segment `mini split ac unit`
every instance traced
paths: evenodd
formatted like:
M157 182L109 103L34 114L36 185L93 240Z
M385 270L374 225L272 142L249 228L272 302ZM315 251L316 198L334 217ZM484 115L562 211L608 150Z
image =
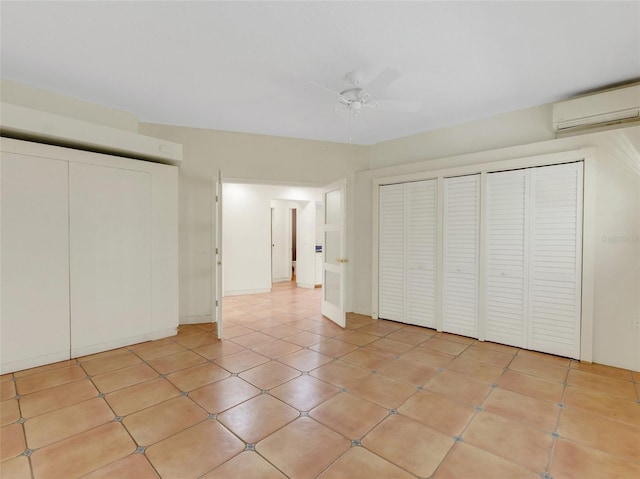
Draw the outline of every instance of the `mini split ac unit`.
M569 133L588 128L603 127L616 124L636 121L640 121L640 84L633 85L587 95L559 102L553 105L553 129L557 134Z

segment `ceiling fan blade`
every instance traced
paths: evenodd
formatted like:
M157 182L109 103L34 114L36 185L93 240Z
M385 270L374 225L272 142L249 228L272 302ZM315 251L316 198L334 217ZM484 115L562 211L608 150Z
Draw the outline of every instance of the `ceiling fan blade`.
M375 110L381 111L398 112L416 112L422 109L422 103L418 101L394 101L390 100L386 101L376 101L370 102L367 106Z
M343 98L341 94L329 88L317 83L309 80L307 80L308 83L314 86L332 94L338 97Z
M377 76L362 88L368 91L374 92L383 89L401 77L403 75L398 71L391 68L386 68L377 75Z

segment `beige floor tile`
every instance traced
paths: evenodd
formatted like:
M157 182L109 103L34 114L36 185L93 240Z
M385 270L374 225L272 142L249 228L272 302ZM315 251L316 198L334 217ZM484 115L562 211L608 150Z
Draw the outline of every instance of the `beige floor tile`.
M373 334L382 337L399 330L403 328L403 324L384 320L376 320L358 329L360 331L364 333Z
M471 345L477 341L476 339L468 337L450 333L442 332L437 332L434 336L438 339L443 339L467 345Z
M496 343L487 341L477 341L471 346L481 349L493 351L500 352L507 354L514 355L518 352L520 348L515 347Z
M569 367L571 363L571 359L565 357L557 356L553 355L525 349L520 349L517 354L518 357L524 357L533 359L550 364L561 367Z
M126 351L120 353L96 359L89 360L81 363L80 364L87 374L92 376L134 365L139 363L142 361L136 354Z
M561 367L535 359L523 356L516 356L509 365L509 370L519 372L550 381L557 382L563 382L567 379L568 369L565 367Z
M302 330L296 327L286 324L280 325L260 330L261 332L272 336L278 338L285 338L302 332Z
M206 362L205 358L191 351L188 350L174 355L166 356L148 361L148 365L150 366L158 372L165 375Z
M400 355L405 353L414 348L409 344L400 342L385 338L382 338L377 340L366 345L366 349L387 353L395 355Z
M260 389L237 377L229 377L203 387L194 390L189 393L189 397L199 404L210 413L217 414L241 403L261 393Z
M411 396L416 393L416 387L401 381L385 376L378 374L370 374L370 375L355 383L348 388L349 392L381 406L387 409L395 409L407 400Z
M464 343L438 338L440 337L435 336L420 344L420 346L429 350L437 351L442 353L454 355L459 355L469 347L469 345Z
M494 479L498 478L519 479L539 479L540 476L516 464L501 458L483 450L468 444L460 443L455 445L452 451L445 459L437 471L433 476L433 479L461 479L465 478L482 479Z
M220 358L220 359L215 360L215 363L232 373L239 373L246 370L267 362L271 359L252 351L246 350L241 352Z
M100 352L80 357L75 360L80 364L91 361L99 359L105 359L112 356L119 356L126 353L130 352L130 349L127 347L121 347L123 348L118 348Z
M20 400L20 406L23 417L29 418L87 400L98 396L99 392L90 379L84 379L22 396Z
M609 454L640 463L640 428L608 420L601 417L568 408L562 410L558 427L558 433L562 437Z
M193 349L193 351L207 359L213 360L234 354L243 351L245 348L230 341L222 340L214 343L206 345Z
M410 345L415 346L419 345L432 337L432 334L427 331L429 330L424 330L424 332L411 329L404 328L393 332L384 337L388 339L396 341L405 343Z
M156 378L160 375L149 366L145 364L140 364L95 376L92 380L98 389L103 393L107 393L145 382Z
M233 342L234 342L246 348L254 348L268 343L275 340L275 337L256 331L251 332L251 333L244 335L231 338Z
M499 387L525 395L541 399L558 403L561 401L564 388L563 384L540 379L530 375L506 370L497 383Z
M349 393L340 393L310 411L309 415L316 420L335 431L350 439L359 439L384 419L389 413L388 409L358 397Z
M22 378L30 375L39 374L45 372L49 372L58 369L64 368L68 368L77 364L77 360L73 359L65 360L28 369L14 372L13 375L17 378Z
M494 454L516 463L538 474L544 473L549 463L553 441L551 434L542 431L489 412L481 412L476 415L462 435L464 442L481 448Z
M355 313L347 313L346 317L347 327L349 329L357 329L363 326L373 323L375 320L372 319L372 317Z
M20 409L18 404L18 400L14 399L10 399L5 401L0 402L0 427L8 425L14 423L19 420L21 416Z
M334 386L309 375L302 375L271 390L270 394L277 398L301 411L308 411L319 404L325 401L339 392L338 388Z
M637 394L634 383L628 381L624 381L617 379L578 370L570 370L567 381L569 385L581 388L585 388L594 390L629 400L637 400Z
M300 375L300 371L275 361L271 361L239 374L239 377L247 381L260 389L267 390L274 388L285 382L290 380Z
M454 401L442 395L428 391L420 391L415 394L397 409L399 413L432 428L450 436L455 436L460 434L467 425L475 413L473 407Z
M148 361L162 357L175 354L186 351L188 349L172 340L161 343L155 343L157 342L145 343L145 347L136 348L132 347L135 353L144 360Z
M114 462L91 473L81 479L161 479L160 478L147 459L141 454L132 454Z
M82 379L86 377L85 371L77 364L67 365L51 370L18 378L16 382L16 389L18 394L25 395Z
M16 395L15 383L12 378L12 376L5 376L0 382L0 401L3 401L14 398Z
M401 359L415 361L426 366L436 369L445 367L456 357L452 355L429 350L421 347L417 347L402 355L401 354Z
M501 367L507 367L510 362L514 359L514 355L480 347L479 348L476 343L464 351L460 356L463 358L470 359L490 364Z
M113 420L115 416L113 412L102 398L95 398L32 418L25 422L24 427L27 440L27 444L30 449L38 449L52 443L72 436L109 422Z
M371 370L376 370L395 359L396 359L396 355L394 355L387 353L372 351L365 349L358 349L341 357L340 360L361 367Z
M215 364L209 363L205 363L167 375L167 379L182 391L188 392L206 385L220 380L230 376L229 372Z
M310 418L302 417L289 424L260 442L256 446L256 451L288 476L298 479L311 479L315 477L350 448L351 444L346 438Z
M379 336L372 334L366 333L359 330L345 330L344 332L333 337L338 340L359 346L367 345L379 339Z
M619 379L625 381L633 381L633 372L628 370L594 363L586 363L574 360L571 363L571 370L578 370L612 378Z
M575 408L586 412L604 417L611 420L628 424L638 427L640 427L640 408L638 403L590 389L578 388L570 386L566 388L564 403L568 408Z
M362 445L371 451L392 463L420 477L427 477L431 476L453 445L454 439L403 416L395 414L388 417L362 440Z
M35 478L75 478L96 470L128 455L134 452L136 448L135 444L122 425L116 422L111 422L61 441L57 442L34 452L31 456L31 462Z
M553 432L557 425L560 408L557 403L534 398L500 388L495 388L491 392L484 406L485 410L529 425L549 432Z
M137 443L142 446L149 446L207 419L208 415L198 404L186 397L180 396L158 404L132 414L124 418L122 422Z
M303 372L308 372L317 368L328 362L333 361L333 358L311 350L304 349L291 354L290 354L279 359L279 361Z
M337 358L342 356L359 348L358 346L350 343L346 343L335 339L325 339L320 342L309 347L309 349L319 352L326 355L330 357Z
M436 374L437 370L427 366L419 362L401 358L391 361L377 370L378 374L404 381L415 386L422 386L425 384Z
M353 479L412 479L416 477L374 454L362 447L352 447L323 473L317 479L342 479L346 478Z
M197 332L199 333L184 337L179 336L176 338L176 342L190 349L192 349L207 345L214 344L220 342L218 338L212 334L201 332Z
M164 378L158 378L143 383L125 388L106 395L105 399L118 416L125 416L167 400L177 396L181 393L176 387Z
M279 358L300 350L302 349L302 347L292 343L285 341L277 339L266 344L253 348L253 352L254 351L270 358Z
M205 475L200 479L228 479L235 478L268 479L286 479L288 478L255 452L247 451L241 453Z
M354 383L362 379L370 374L370 370L344 362L340 360L336 360L308 373L312 376L320 379L341 388L348 387Z
M299 416L299 412L281 401L267 394L261 394L224 412L217 416L218 420L243 440L248 443L256 443L295 419Z
M497 382L500 377L504 372L504 369L501 367L462 357L458 357L447 365L446 369L452 370L465 375L482 382L493 384Z
M19 456L0 463L0 477L8 479L32 479L30 464L29 466L29 459L25 456Z
M0 428L0 454L0 461L4 461L22 454L26 449L25 435L24 434L23 425L19 423L14 423Z
M168 438L148 448L145 454L160 476L164 479L178 479L197 478L243 451L245 444L236 437L215 420L207 420Z
M243 325L235 325L229 326L224 328L223 333L223 337L226 339L234 339L241 336L253 333L255 330L250 328ZM252 318L255 319L255 317Z
M340 334L344 329L333 323L325 322L317 326L309 328L308 331L317 334L321 335L328 338L334 337L335 335Z
M484 401L491 390L491 386L466 376L453 371L447 370L433 377L424 387L428 390L445 395L456 401L473 406L480 406Z
M325 339L323 336L313 333L306 331L302 331L302 332L286 337L286 341L303 347L308 347L318 343Z
M623 479L640 477L640 463L627 460L607 454L603 452L560 439L556 444L552 463L549 472L554 479L589 479L618 478Z

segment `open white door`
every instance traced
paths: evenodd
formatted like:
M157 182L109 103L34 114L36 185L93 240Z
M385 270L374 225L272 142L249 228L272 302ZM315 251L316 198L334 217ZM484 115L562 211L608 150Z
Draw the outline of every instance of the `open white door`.
M212 296L212 321L217 323L217 330L218 338L222 340L223 334L223 317L222 312L223 308L222 269L222 172L219 170L217 179L214 178L215 188L214 187L215 194L213 208L213 254L212 253L213 263L212 273L215 284L215 287Z
M323 315L342 327L346 327L346 319L344 302L346 294L346 269L348 261L346 257L346 178L323 188L324 217L323 222L323 254L322 297L321 310Z

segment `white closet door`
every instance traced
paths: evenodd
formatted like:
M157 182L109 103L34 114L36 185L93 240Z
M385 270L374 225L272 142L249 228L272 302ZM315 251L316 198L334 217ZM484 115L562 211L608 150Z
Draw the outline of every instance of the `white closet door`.
M444 244L443 331L478 338L478 261L479 209L479 174L444 179Z
M526 347L528 334L526 301L528 288L526 247L528 231L527 222L528 169L487 174L486 292L485 340L492 341L519 347Z
M0 159L1 225L1 308L0 316L2 373L28 368L69 358L69 253L68 218L68 162L11 153L3 153Z
M531 169L531 268L529 313L530 317L529 348L540 351L569 357L578 358L580 353L581 284L582 202L582 162Z
M71 285L71 337L72 357L127 344L151 330L151 194L149 173L72 162L69 169L70 215Z
M404 269L405 257L405 234L404 221L405 197L404 184L380 186L379 193L379 318L400 321L404 321L405 281L405 273Z
M407 271L406 286L407 296L406 305L407 309L405 323L434 328L436 324L436 219L437 184L436 180L430 180L406 184L406 198L408 198L407 224Z

